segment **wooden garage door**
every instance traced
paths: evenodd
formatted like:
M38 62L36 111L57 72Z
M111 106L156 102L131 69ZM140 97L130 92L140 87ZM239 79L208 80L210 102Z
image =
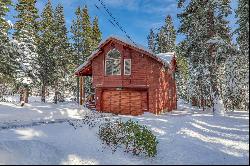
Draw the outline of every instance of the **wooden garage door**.
M105 112L109 112L117 114L126 114L137 115L141 114L146 111L147 111L147 92L145 91L137 91L125 90L121 91L115 90L104 90L102 96L102 111Z

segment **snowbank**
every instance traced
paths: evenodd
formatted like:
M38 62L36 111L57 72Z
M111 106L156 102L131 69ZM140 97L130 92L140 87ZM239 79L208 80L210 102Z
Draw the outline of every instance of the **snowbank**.
M231 112L224 116L214 116L212 112L201 111L180 100L178 110L158 116L148 113L137 117L131 116L115 116L109 118L121 118L124 120L133 119L146 126L156 135L159 142L158 149L158 155L153 159L136 156L123 152L123 149L119 149L114 153L107 147L103 148L101 143L97 136L98 126L91 128L81 122L81 118L92 112L75 107L71 104L60 105L50 104L32 103L23 108L10 103L0 103L0 128L5 125L10 126L10 128L0 129L0 164L99 164L146 164L150 165L155 164L249 164L249 112ZM62 118L76 120L78 124L76 128L72 127L66 120L59 123L41 123L35 126L29 125L23 126L22 128L16 127L11 128L11 124L19 123L21 125L38 119L43 120L51 116L48 120Z

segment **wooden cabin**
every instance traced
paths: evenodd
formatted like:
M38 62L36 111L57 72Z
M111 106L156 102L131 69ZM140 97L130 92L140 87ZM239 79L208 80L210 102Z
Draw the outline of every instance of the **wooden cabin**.
M95 106L97 111L117 114L138 115L148 112L156 114L159 114L163 112L170 111L177 108L177 106L175 72L176 64L175 57L175 53L168 53L154 54L148 49L129 41L116 36L111 36L100 43L98 49L92 53L86 62L78 67L75 73L76 76L81 78L85 76L91 76L93 81L92 85L95 91Z

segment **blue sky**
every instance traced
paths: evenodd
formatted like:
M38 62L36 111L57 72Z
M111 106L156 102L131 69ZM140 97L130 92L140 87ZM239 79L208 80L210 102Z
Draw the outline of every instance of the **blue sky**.
M172 16L176 30L179 26L179 21L176 16L180 11L177 10L177 0L103 0L107 7L112 13L114 17L118 20L121 26L123 27L136 43L143 44L141 45L147 46L147 36L149 32L150 28L160 28L164 23L165 18L168 14ZM63 5L65 13L67 27L69 28L74 18L74 14L75 10L78 6L82 6L87 5L89 9L89 13L91 17L91 20L93 20L94 16L98 16L99 20L100 28L102 32L102 37L105 38L110 35L113 34L123 37L125 37L123 32L121 32L118 28L113 26L107 19L109 17L102 7L98 0L51 0L54 7L59 3ZM37 6L40 13L48 0L37 0ZM7 18L13 22L15 22L14 15L16 15L15 11L12 8ZM231 27L235 30L235 23L234 12L229 18ZM232 0L231 7L235 10L237 7L237 0ZM177 37L177 43L182 40L185 36L179 35ZM95 4L101 8L101 11L96 8ZM17 0L13 0L14 4Z

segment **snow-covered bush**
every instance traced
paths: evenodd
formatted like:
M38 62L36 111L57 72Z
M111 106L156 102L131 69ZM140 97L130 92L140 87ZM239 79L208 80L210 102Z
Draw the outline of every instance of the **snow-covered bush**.
M134 155L145 154L146 156L153 157L157 154L157 146L158 142L156 138L156 136L154 136L150 130L148 130L146 126L142 126L137 123L139 122L135 122L131 120L126 121L128 122L123 122L120 120L113 121L115 122L109 121L99 126L99 132L98 134L103 143L104 144L108 145L114 152L120 146L125 148L125 152L132 152L133 154Z
M82 118L82 119L73 120L69 120L68 123L76 129L85 125L86 125L91 129L95 127L98 127L100 124L105 123L113 116L113 114L105 113L101 113L93 111L86 111L86 110L81 114Z

